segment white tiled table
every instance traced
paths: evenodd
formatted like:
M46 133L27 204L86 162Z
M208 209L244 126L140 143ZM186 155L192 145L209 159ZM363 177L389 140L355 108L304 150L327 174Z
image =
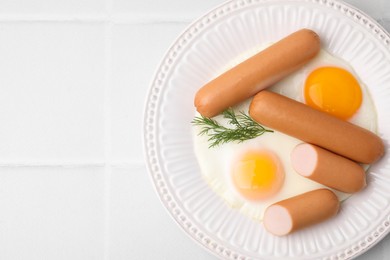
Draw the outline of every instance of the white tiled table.
M148 0L0 0L0 131L0 259L70 259L74 260L97 259L216 259L185 235L170 218L160 203L153 189L143 160L141 139L143 106L147 89L153 73L167 48L185 27L193 20L222 1L218 0L207 1L173 0L162 1ZM374 17L389 30L390 26L390 3L386 0L348 0ZM373 249L359 258L385 260L390 254L390 237L387 237Z

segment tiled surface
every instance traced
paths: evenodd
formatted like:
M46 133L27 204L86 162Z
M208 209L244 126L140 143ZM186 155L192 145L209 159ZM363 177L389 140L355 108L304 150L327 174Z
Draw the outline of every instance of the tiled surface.
M41 0L37 1L21 0L0 0L0 14L11 15L42 15L65 14L80 14L103 13L107 5L105 0Z
M191 0L181 0L183 1L175 0L158 1L152 0L137 1L119 0L113 0L113 10L119 13L125 13L130 15L154 17L152 16L163 17L170 19L175 19L175 17L179 17L181 19L192 19L201 15L206 11L224 2L219 0L204 1L204 0L197 3Z
M0 171L0 206L1 210L0 219L0 259L27 259L31 260L50 259L103 259L104 237L104 168L96 167L2 167Z
M19 0L1 0L0 5L0 121L0 190L0 259L106 259L216 259L186 236L169 216L157 198L144 165L142 153L142 115L144 102L149 83L158 64L168 47L192 20L222 2L218 0L207 1L171 0L167 1L113 0L39 0L35 1ZM390 2L386 0L348 0L378 20L386 29L390 29ZM374 248L359 258L359 260L385 260L390 254L390 237L387 237Z
M143 119L143 113L145 98L152 76L158 65L165 50L168 49L172 41L185 29L186 23L159 24L118 24L113 26L112 31L112 80L110 98L111 96L111 120L112 124L111 137L112 142L111 155L114 160L119 160L129 162L142 162L143 158L141 149L142 145L141 135L142 135L141 123Z
M0 128L0 163L17 163L21 164L34 163L52 163L101 161L104 157L104 119L103 115L104 87L104 28L102 24L93 24L36 22L32 23L26 22L0 22L0 82L2 90L0 97L0 121L5 123Z
M170 219L166 217L167 213L158 200L151 185L144 185L150 181L148 176L144 174L146 170L144 166L133 167L112 167L110 191L110 227L109 259L130 259L136 256L140 259L213 259L205 250L185 250L195 248L192 240L183 234L179 227Z

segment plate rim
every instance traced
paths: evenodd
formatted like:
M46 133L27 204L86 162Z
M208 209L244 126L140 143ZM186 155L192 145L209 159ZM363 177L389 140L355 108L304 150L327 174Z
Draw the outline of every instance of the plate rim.
M200 232L198 227L194 223L188 222L186 214L181 212L177 207L175 202L166 190L166 184L160 173L160 166L157 159L158 144L154 139L155 124L156 116L154 112L154 107L158 105L159 99L159 92L167 73L175 58L186 43L205 26L210 23L233 12L251 5L287 1L285 0L228 0L211 9L190 23L176 38L166 51L153 75L152 79L150 83L144 104L142 140L143 142L143 152L149 177L153 185L154 190L168 214L181 229L189 237L215 256L219 258L228 259L238 259L242 260L251 258L233 250L226 246L220 244L212 238ZM288 1L299 3L312 3L329 7L351 18L356 22L365 27L381 42L383 46L388 48L390 45L390 33L385 30L377 21L356 7L341 0L290 0ZM361 240L339 252L329 255L327 259L352 259L366 252L373 247L387 235L390 231L390 215L364 240Z

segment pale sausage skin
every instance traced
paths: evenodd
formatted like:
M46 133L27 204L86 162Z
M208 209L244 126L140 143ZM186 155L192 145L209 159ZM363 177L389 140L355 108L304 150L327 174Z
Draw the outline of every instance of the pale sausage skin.
M299 139L308 143L314 144L357 162L369 164L374 162L384 155L384 145L382 140L375 134L367 130L353 124L312 108L304 104L278 94L264 90L258 93L254 98L251 103L249 111L250 116L259 123Z
M326 150L310 144L302 143L295 147L291 154L291 162L294 169L301 175L336 190L348 193L353 193L359 191L366 186L366 181L364 168L355 162Z
M283 236L306 227L319 223L332 217L337 214L340 206L340 203L336 195L331 191L327 189L319 189L301 194L276 203L268 207L265 212L263 221L265 229L276 236Z
M276 43L234 67L208 83L199 90L196 94L194 102L196 108L199 113L206 117L212 117L217 115L228 108L233 106L247 99L263 89L270 86L280 80L284 77L300 68L314 57L320 51L320 40L318 35L314 32L308 29L301 29Z

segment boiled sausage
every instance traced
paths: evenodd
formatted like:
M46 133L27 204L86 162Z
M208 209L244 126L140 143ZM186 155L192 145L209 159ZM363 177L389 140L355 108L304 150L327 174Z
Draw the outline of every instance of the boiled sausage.
M384 153L384 145L381 139L373 133L367 130L353 124L312 108L304 104L278 94L264 90L258 93L254 98L251 103L249 111L250 116L259 123L294 137L309 143L317 145L340 155L361 163L371 163L379 159Z
M314 57L320 51L320 39L316 33L307 29L302 29L290 35L234 67L208 83L197 92L194 103L198 112L205 117L212 117L217 115L226 109L239 103L254 95L261 90L270 86L289 74L300 68Z
M276 203L268 207L265 212L263 222L266 229L271 233L278 236L286 235L292 232L321 222L333 216L338 212L340 203L336 195L331 191L327 189L319 189L301 194Z
M366 184L365 172L363 167L357 163L346 158L316 146L306 143L302 143L295 147L291 154L291 162L294 169L296 171L301 175L336 190L348 193L353 193L361 190Z

